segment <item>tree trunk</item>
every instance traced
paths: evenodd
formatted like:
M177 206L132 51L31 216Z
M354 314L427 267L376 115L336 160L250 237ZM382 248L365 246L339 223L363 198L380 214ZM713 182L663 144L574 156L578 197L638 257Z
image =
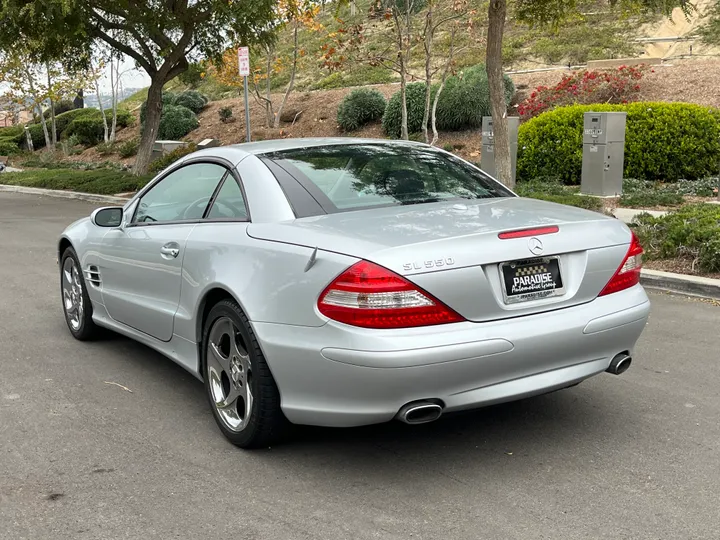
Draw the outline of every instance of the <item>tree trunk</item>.
M51 138L53 150L57 142L57 138L56 121L54 107L54 101L52 98L52 86L50 66L49 63L46 63L47 78L48 86L48 98L50 107L51 127Z
M46 145L47 148L53 149L52 141L49 135L47 127L47 123L44 116L42 108L42 100L36 91L33 77L29 69L26 67L25 71L31 96L37 109L42 127Z
M119 74L120 62L119 58L114 64L111 58L110 66L111 70L111 89L112 121L109 139L110 143L114 143L116 139L117 115L117 109L120 73Z
M24 129L26 137L26 142L28 151L30 152L34 152L34 147L31 135L30 134L29 129L25 125Z
M510 188L514 187L512 175L508 126L506 121L507 107L505 99L503 72L502 45L506 12L506 0L491 0L488 9L488 25L486 67L488 78L495 144L495 162L497 179Z
M299 44L298 42L299 22L295 19L294 28L294 38L293 61L290 79L286 91L275 115L273 127L276 129L279 128L280 120L284 107L289 96L293 89L297 71L298 51Z
M402 66L401 79L401 138L404 140L409 140L408 121L408 113L406 97L406 75L402 58L400 61Z
M450 46L448 55L441 78L440 84L435 95L432 107L431 117L431 121L433 136L430 143L433 147L437 142L439 137L438 134L436 120L436 112L440 96L443 90L451 67L453 63L453 59L455 51L454 45L455 43L456 29L453 27L450 38Z
M151 84L148 92L145 123L134 167L134 174L139 175L146 174L149 166L153 147L157 134L163 106L162 101L162 92L164 81L160 75L156 74L151 78Z
M428 130L428 126L430 118L431 100L432 66L433 30L433 4L431 0L428 6L424 35L425 61L425 80L426 84L424 113L422 127L425 144L430 142Z
M266 109L267 127L272 128L274 120L274 113L271 92L271 77L272 61L274 54L274 47L267 47L267 60L266 71L267 75L266 84L266 95L265 99Z
M393 14L395 26L397 45L397 52L401 89L401 138L404 140L409 140L408 123L408 115L406 95L407 81L407 71L403 28L400 17L395 9L393 9Z
M96 94L100 111L103 119L104 135L104 141L106 144L109 140L109 131L107 119L102 101L101 93L99 87L99 75L95 74L94 82Z

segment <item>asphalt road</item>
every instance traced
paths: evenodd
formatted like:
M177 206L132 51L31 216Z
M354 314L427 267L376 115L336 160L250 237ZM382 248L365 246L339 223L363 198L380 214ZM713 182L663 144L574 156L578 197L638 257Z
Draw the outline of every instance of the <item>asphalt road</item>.
M217 430L205 401L201 384L162 356L121 337L87 345L73 340L64 324L58 294L55 239L64 226L94 208L86 203L0 192L0 536L3 540L38 539L374 539L670 539L720 539L720 308L701 301L655 294L651 321L636 351L634 365L624 376L601 375L572 389L525 401L493 407L413 428L398 424L350 430L302 429L295 440L269 450L246 452L230 446Z

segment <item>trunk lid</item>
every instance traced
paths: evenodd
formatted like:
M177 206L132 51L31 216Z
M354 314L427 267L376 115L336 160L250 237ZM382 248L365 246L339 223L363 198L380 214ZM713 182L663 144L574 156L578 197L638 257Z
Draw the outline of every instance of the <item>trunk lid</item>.
M372 261L408 278L469 320L482 321L535 313L591 301L597 296L621 263L629 245L631 236L625 223L598 213L542 201L520 198L504 198L451 203L440 203L364 210L326 215L280 223L250 224L248 234L254 238L318 248ZM508 300L501 264L530 259L528 268L544 264L558 265L562 283L562 295L520 301ZM559 232L535 237L500 239L500 232L557 225ZM530 238L540 239L542 247L539 255L530 250ZM547 258L556 258L557 262L549 262Z

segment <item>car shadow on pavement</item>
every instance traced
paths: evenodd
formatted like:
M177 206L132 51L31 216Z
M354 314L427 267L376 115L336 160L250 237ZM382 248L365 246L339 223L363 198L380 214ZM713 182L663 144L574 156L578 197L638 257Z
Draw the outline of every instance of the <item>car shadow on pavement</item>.
M308 467L323 474L348 474L348 467L358 474L371 477L377 474L394 475L403 470L432 467L433 460L451 460L455 467L471 466L478 461L499 466L531 462L553 461L563 454L592 452L603 446L623 443L612 440L616 434L622 440L636 421L631 410L616 407L606 392L607 383L602 376L575 387L545 395L464 412L444 415L437 421L427 424L411 426L395 421L383 424L354 428L325 428L306 426L293 426L287 438L271 448L251 451L252 457L281 468L287 467L290 475L294 467ZM207 424L207 436L222 439L208 408L202 384L178 365L148 347L115 334L109 334L104 340L96 343L97 348L111 347L123 361L143 372L144 379L150 386L161 385L169 394L162 399L176 403L184 409L180 416ZM207 438L208 447L218 448L218 441ZM238 459L244 459L245 453L237 450Z

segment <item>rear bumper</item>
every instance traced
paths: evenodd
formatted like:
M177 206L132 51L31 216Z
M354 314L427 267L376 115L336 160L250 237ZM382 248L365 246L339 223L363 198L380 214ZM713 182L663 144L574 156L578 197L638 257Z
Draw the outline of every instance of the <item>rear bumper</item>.
M445 404L445 411L457 411L541 394L574 384L606 370L615 354L632 349L644 329L651 305L641 286L598 299L588 304L542 314L488 323L460 323L429 328L383 331L360 329L331 322L321 327L313 328L261 323L252 324L280 390L283 411L292 423L328 426L355 426L390 421L407 402L435 398Z

